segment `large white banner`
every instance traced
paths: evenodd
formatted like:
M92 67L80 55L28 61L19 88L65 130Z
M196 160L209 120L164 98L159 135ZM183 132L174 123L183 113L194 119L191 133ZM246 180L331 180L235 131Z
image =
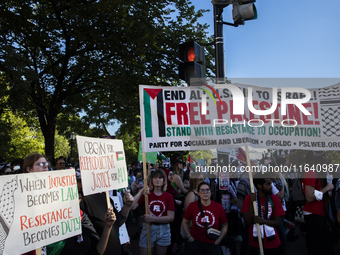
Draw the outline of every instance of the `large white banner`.
M225 84L213 85L201 84L200 86L182 87L164 87L140 85L139 90L140 94L141 126L143 148L144 152L160 151L196 150L229 147L238 147L248 145L255 148L293 149L322 150L340 150L340 128L338 124L340 120L340 84L318 89L288 88L270 88L258 87L240 84Z
M77 142L82 183L84 195L87 195L128 187L128 180L125 157L123 142L120 140L113 139L93 138L80 136L76 136Z
M76 235L81 234L81 224L77 184L74 170L61 170L59 171L48 171L44 172L1 176L0 181L0 254L21 254L41 247Z

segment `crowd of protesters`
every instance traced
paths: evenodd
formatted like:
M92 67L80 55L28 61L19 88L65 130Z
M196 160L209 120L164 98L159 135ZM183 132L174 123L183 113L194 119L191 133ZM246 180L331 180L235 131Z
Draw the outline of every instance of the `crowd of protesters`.
M143 176L142 164L138 162L127 164L128 178L128 188L110 192L122 199L123 207L119 212L112 206L108 209L105 193L99 193L83 197L80 172L73 158L67 159L61 156L54 160L39 154L33 154L23 159L16 159L6 163L0 158L0 175L48 171L75 168L78 182L78 188L82 222L82 236L77 236L45 247L45 254L130 254L119 242L119 227L128 220L137 225L138 232L130 238L139 239L140 255L148 254L147 233L147 222L150 226L151 248L155 254L222 254L221 246L227 247L232 255L238 254L235 248L235 241L241 241L240 254L259 255L259 234L262 241L265 255L276 254L286 255L286 242L299 238L293 228L288 231L288 227L294 226L297 207L291 197L294 178L289 178L281 173L270 174L261 172L261 167L252 172L253 184L247 174L231 176L229 188L235 188L235 195L231 197L231 207L228 211L222 204L218 195L219 178L212 178L205 173L185 171L185 162L182 153L174 153L171 167L163 167L158 164L147 163L147 177ZM306 201L301 210L303 215L300 230L306 232L306 250L309 255L334 254L334 246L338 241L338 232L340 216L340 179L334 178L330 182L326 174L307 169L300 177ZM324 152L308 151L305 161L309 166L326 163ZM279 159L270 163L273 168L286 163ZM144 206L146 195L148 199L148 214ZM251 166L258 166L257 160L251 160ZM254 203L258 209L254 215ZM143 183L146 177L147 186ZM251 192L252 184L255 192ZM256 223L260 226L258 231ZM241 163L233 164L237 166Z

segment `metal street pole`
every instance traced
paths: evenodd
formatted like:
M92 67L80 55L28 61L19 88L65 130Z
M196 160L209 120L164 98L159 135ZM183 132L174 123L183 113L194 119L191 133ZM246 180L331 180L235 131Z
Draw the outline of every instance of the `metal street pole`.
M215 58L216 76L217 82L215 83L224 83L225 78L224 55L224 50L223 29L223 19L222 15L223 11L223 7L221 5L221 7L217 5L213 5L214 9L214 25L215 47Z

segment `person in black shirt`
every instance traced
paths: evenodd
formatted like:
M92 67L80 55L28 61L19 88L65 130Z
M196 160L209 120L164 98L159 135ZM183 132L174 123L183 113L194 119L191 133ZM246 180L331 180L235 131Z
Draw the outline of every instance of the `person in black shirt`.
M98 193L96 194L88 195L83 198L80 204L80 208L88 215L97 233L98 233L100 237L104 228L104 224L103 216L107 210L107 202L105 193ZM123 198L124 205L119 213L113 205L114 214L116 215L116 220L112 227L109 237L108 243L104 255L114 254L121 255L121 246L119 238L119 227L124 224L126 220L132 204L134 199L128 190L126 192ZM114 204L112 200L110 199L112 205Z

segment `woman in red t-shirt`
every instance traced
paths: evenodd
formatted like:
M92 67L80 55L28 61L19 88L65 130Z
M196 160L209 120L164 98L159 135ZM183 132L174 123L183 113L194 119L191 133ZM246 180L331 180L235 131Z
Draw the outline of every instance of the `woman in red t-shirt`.
M197 189L200 200L190 204L185 212L182 223L183 230L188 237L188 254L199 255L199 254L206 255L217 255L221 254L220 243L225 235L227 234L228 227L227 218L225 214L224 210L221 204L211 201L211 191L209 186L206 182L202 182L198 185L198 189ZM209 228L219 229L222 224L221 234L217 240L210 239L207 235L207 231L205 225ZM204 214L203 218L201 212L198 202L202 205L202 209ZM190 232L189 228L189 224L192 220L192 227Z
M153 254L158 255L165 254L168 246L171 244L170 222L174 221L174 213L175 209L173 196L166 191L167 187L167 180L165 172L161 169L151 172L150 181L150 191L148 195L148 208L149 214L144 214L144 223L139 243L140 249L140 255L146 255L148 251L147 248L147 232L146 223L150 223L151 246L154 250ZM139 204L145 205L144 188L138 192L135 197L131 209L134 210Z

